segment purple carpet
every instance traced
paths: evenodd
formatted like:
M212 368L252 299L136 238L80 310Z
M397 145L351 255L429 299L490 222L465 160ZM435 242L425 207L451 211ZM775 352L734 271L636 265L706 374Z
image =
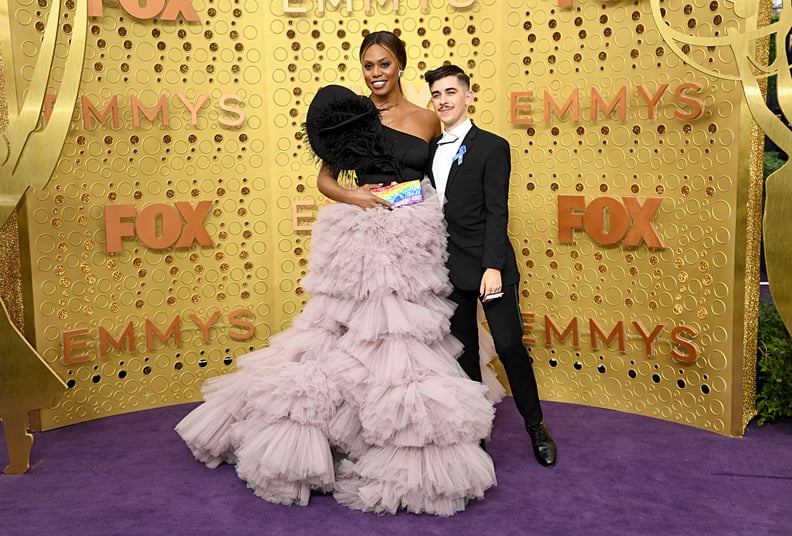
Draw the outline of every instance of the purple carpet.
M211 470L195 461L172 428L194 405L184 405L113 417L37 434L28 475L0 475L0 534L5 535L256 535L488 535L792 535L792 422L749 427L743 439L731 438L668 422L611 411L559 403L544 403L546 420L559 446L559 464L553 469L542 468L533 460L528 440L510 398L499 405L489 452L493 457L499 482L482 501L470 503L467 510L450 518L412 515L378 516L349 510L336 504L331 496L313 496L308 508L271 505L252 495L230 465ZM5 446L0 437L0 468L7 463Z

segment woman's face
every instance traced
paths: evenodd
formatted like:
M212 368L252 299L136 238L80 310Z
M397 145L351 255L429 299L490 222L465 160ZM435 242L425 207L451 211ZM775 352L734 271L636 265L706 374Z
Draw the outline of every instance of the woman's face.
M370 46L364 53L361 60L361 64L366 85L371 91L373 95L383 97L395 91L399 91L398 83L399 79L398 73L400 69L396 60L389 50L382 46L374 44Z

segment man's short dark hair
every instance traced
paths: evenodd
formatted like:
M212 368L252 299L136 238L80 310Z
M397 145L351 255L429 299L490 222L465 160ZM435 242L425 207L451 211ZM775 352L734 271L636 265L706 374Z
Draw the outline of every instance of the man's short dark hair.
M449 76L455 76L466 91L470 89L470 78L458 65L444 65L437 68L426 72L424 77L430 88L436 81Z

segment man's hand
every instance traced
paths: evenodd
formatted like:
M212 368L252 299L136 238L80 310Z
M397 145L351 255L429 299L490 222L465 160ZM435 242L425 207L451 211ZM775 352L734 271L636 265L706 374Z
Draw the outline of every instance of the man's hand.
M487 268L482 277L480 288L480 296L484 297L490 294L498 293L502 291L502 287L501 274L500 270L493 268Z

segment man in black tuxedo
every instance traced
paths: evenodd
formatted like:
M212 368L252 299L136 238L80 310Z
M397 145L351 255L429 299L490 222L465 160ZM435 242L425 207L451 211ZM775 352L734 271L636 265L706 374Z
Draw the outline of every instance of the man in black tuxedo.
M545 426L530 356L522 341L524 329L517 293L520 278L514 252L507 234L509 177L511 168L510 147L505 139L476 127L467 117L467 107L473 100L469 78L459 66L447 65L426 73L425 78L430 87L432 104L443 125L443 135L431 143L431 178L443 206L448 232L448 266L453 289L450 298L458 305L451 321L451 332L465 345L459 363L472 379L481 381L478 336L477 301L481 300L497 353L505 369L516 405L524 419L536 459L544 466L550 467L556 464L556 446Z

